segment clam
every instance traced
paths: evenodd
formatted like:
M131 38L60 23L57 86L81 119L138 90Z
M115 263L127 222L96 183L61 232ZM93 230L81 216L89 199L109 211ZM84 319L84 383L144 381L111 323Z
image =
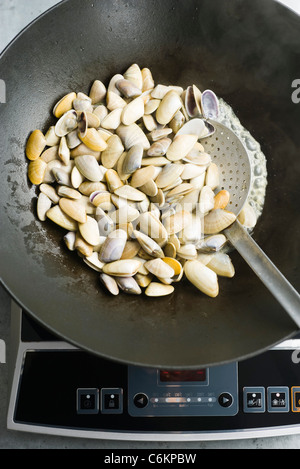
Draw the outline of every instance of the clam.
M185 122L185 117L183 113L179 110L180 111L177 111L173 118L169 124L169 125L175 135L181 129Z
M59 157L66 166L69 163L70 159L70 151L65 137L62 137L60 141L59 147L58 150L58 155Z
M95 207L100 208L103 210L109 211L113 209L113 205L111 201L111 193L105 190L95 190L97 191L91 193L89 197L90 201Z
M106 98L106 102L107 106L106 106L109 111L112 111L116 109L120 109L124 108L127 104L125 100L119 95L114 92L108 90Z
M73 188L78 189L83 182L84 181L84 177L79 171L76 166L74 166L71 173L71 183Z
M95 108L93 112L98 118L100 122L100 126L102 121L107 115L108 113L108 110L105 105L101 104Z
M148 165L160 167L163 166L168 165L170 162L167 158L163 157L148 157L142 159L142 166L150 166Z
M173 189L168 192L166 196L166 200L167 202L171 202L175 201L189 193L193 191L194 190L194 186L192 184L188 183L183 183L178 185Z
M99 80L95 80L92 85L91 89L90 90L89 96L93 105L97 104L103 101L106 95L106 88L104 84Z
M207 185L202 188L200 192L198 208L201 214L205 214L209 212L214 209L215 201L215 194L211 187Z
M184 266L184 272L188 280L197 288L202 292L208 296L213 298L217 297L219 293L219 289L218 278L215 272L197 260L188 260Z
M30 161L28 168L28 175L30 182L34 185L40 185L43 181L44 183L44 176L46 171L47 165L41 158L32 161Z
M212 190L214 190L219 186L220 182L219 168L218 167L215 163L211 163L207 169L206 176L206 180L205 184L208 186L210 186Z
M73 103L73 107L76 111L81 113L82 112L88 111L92 112L93 110L91 99L86 95L82 93L78 93L76 99L74 99Z
M158 192L158 189L156 183L151 179L149 179L146 183L139 188L142 192L144 192L147 196L152 197L156 196Z
M211 90L206 90L202 93L201 102L201 103L203 114L206 119L210 119L217 120L219 116L219 104L218 99L214 92Z
M144 68L141 70L142 80L142 90L143 92L154 89L155 84L153 78L152 73L149 68Z
M88 197L94 192L99 191L106 191L107 189L106 185L104 183L100 182L95 182L85 181L81 183L78 188L80 192L84 195Z
M145 288L150 284L153 278L153 275L151 274L146 275L139 273L137 273L134 278L140 287Z
M108 86L107 91L107 96L109 93L113 93L117 95L117 96L121 96L121 94L117 88L116 85L117 82L125 78L124 77L124 76L120 74L115 74L111 79Z
M75 200L70 199L62 197L59 201L59 205L62 211L68 215L71 218L76 221L80 223L85 223L87 220L87 216L84 207Z
M85 257L89 257L92 256L93 252L93 246L86 242L77 230L75 237L75 245L74 243L75 250L83 256Z
M202 234L202 225L201 218L195 214L193 212L191 222L190 224L185 226L179 235L180 242L183 244L195 244L201 240Z
M246 228L251 229L255 227L257 222L257 216L255 211L253 207L247 202L246 203L243 208L238 217L239 222Z
M89 256L85 257L83 260L89 267L98 272L102 272L102 271L104 264L104 263L99 260L99 257L98 252L94 252Z
M200 90L194 85L193 86L189 86L186 91L185 98L185 106L188 116L191 118L202 116L203 112L201 106L201 100L202 94Z
M36 130L31 133L26 146L26 155L29 160L33 161L38 159L42 153L46 145L46 141L45 137L41 131L40 130Z
M66 95L58 101L58 103L54 106L53 113L56 118L61 118L64 114L72 109L74 100L77 96L75 92L71 92Z
M164 167L155 180L157 187L162 189L173 183L182 173L184 169L184 165L170 163Z
M157 258L152 260L148 261L144 264L146 269L151 273L157 277L164 278L170 278L174 276L175 274L173 268L161 259Z
M121 122L122 108L117 108L112 111L105 117L104 118L101 123L102 128L110 130L114 130L118 128Z
M71 110L63 114L57 122L55 126L55 132L58 137L62 137L75 130L78 126L78 118L77 113L75 110Z
M227 242L227 238L222 234L219 234L207 237L201 241L197 244L197 250L202 253L211 253L220 251L225 245Z
M163 223L165 227L168 234L171 235L181 232L187 225L191 223L192 217L191 213L187 211L183 210L181 211L176 213L164 219Z
M70 187L66 186L59 186L57 189L57 194L62 197L65 197L70 199L77 200L81 198L82 196L80 192Z
M81 144L81 141L78 136L78 132L75 130L66 135L67 144L69 149L71 150L77 147Z
M70 251L75 251L75 245L76 233L73 231L71 231L64 235L63 239L67 247Z
M161 297L169 295L173 293L175 288L171 285L166 285L161 283L155 282L151 282L148 286L145 291L145 295L151 297Z
M178 131L176 135L196 135L199 139L203 134L205 132L206 128L205 124L203 120L198 118L194 118L184 124Z
M126 98L131 98L129 99L135 98L141 96L142 92L141 88L138 88L133 82L124 78L122 79L117 81L116 83L116 87L122 95Z
M105 172L104 171L99 165L95 157L91 155L82 155L75 158L75 164L80 173L87 179L92 182L98 182L102 180L104 176Z
M187 163L184 165L184 169L181 175L182 180L188 180L193 179L205 173L205 167L197 165L191 163Z
M79 146L74 149L72 149L70 153L72 158L74 158L74 159L78 156L86 155L90 155L95 157L97 161L100 161L101 152L97 151L94 151L87 147L85 144L81 143Z
M143 147L139 144L132 146L126 155L123 162L122 169L123 173L128 174L132 174L137 170L141 168L141 164L143 156Z
M169 138L167 137L156 141L153 143L147 152L147 155L153 157L157 157L166 155L167 151L173 141Z
M93 246L97 246L99 244L100 240L100 236L98 224L96 220L90 216L87 216L86 222L84 223L79 223L78 227L81 235L85 241L89 244Z
M95 218L98 223L99 232L101 236L107 236L114 230L115 224L113 220L111 218L101 207L97 207L95 214Z
M107 147L101 154L101 162L104 167L110 169L114 167L120 157L123 153L124 149L124 147L121 140L118 136L114 134L107 140Z
M145 184L149 180L154 178L155 174L155 167L151 165L140 169L137 169L132 176L130 183L131 186L135 188L139 188Z
M161 100L159 99L150 99L145 105L144 111L145 115L150 115L154 113L157 109L161 102Z
M153 213L149 212L145 212L140 215L137 221L140 230L145 234L150 237L161 247L165 246L168 240L168 233L166 229L162 223Z
M137 189L128 185L123 185L114 191L114 193L120 197L124 198L129 200L139 202L137 201L142 201L147 197L144 193Z
M151 92L151 96L152 98L162 100L166 94L170 91L170 87L165 85L159 84L155 86L155 87Z
M192 260L197 258L197 252L196 248L194 244L186 244L182 246L177 251L177 256L181 258L182 259L188 260Z
M121 138L123 144L126 150L128 150L133 146L139 144L143 147L144 150L148 150L150 148L150 144L145 134L139 126L135 123L129 125L125 125L121 124L116 131L117 135Z
M111 213L111 219L112 219L114 223L119 225L125 223L129 223L134 221L139 217L140 213L136 208L132 207L129 205L124 205L126 206L122 207L115 211Z
M214 209L225 209L229 203L230 201L230 193L226 190L222 190L216 194L214 198Z
M204 218L204 234L217 234L221 232L227 228L236 221L236 215L229 211L222 209L216 209L218 210L213 210L208 214Z
M228 254L219 252L216 252L212 257L210 261L208 262L207 267L214 271L217 275L230 278L233 278L235 274L235 270L231 260Z
M100 120L99 118L94 112L86 111L87 125L88 127L92 127L98 129L100 126Z
M134 229L133 234L134 238L138 241L144 251L148 254L153 257L161 258L165 256L160 246L151 238L145 234Z
M99 255L99 259L101 262L108 263L113 262L119 260L122 256L125 246L127 239L127 233L124 231L119 229L113 231L108 235L101 248Z
M59 200L60 197L58 195L54 187L48 184L42 183L39 188L41 192L45 194L53 203L53 204L57 204Z
M49 219L61 227L67 230L68 231L77 231L78 227L78 223L64 212L61 209L59 205L54 206L48 210L46 214Z
M198 139L199 138L195 135L190 135L187 134L183 135L176 135L172 143L168 149L166 154L167 158L171 161L177 161L183 159L191 150L194 146Z
M55 130L55 126L53 125L49 127L49 128L45 135L46 145L49 147L55 146L59 145L59 137L56 135Z
M124 74L124 78L132 83L138 88L142 90L143 84L143 79L141 70L138 64L132 64L126 71Z
M42 192L40 192L37 202L37 214L40 221L45 221L47 217L46 216L47 211L51 208L52 204L52 202L50 198Z
M96 129L92 128L88 128L85 136L83 138L79 133L79 137L84 144L90 149L94 151L100 151L100 152L106 149L107 148L107 144Z
M105 178L108 186L109 191L113 193L115 192L115 190L123 186L124 184L120 178L118 172L113 169L108 169L105 174Z
M105 286L110 293L116 296L119 294L119 289L117 283L115 279L109 275L102 273L100 275L100 279L101 283Z
M56 182L57 184L71 187L71 183L70 174L60 166L58 164L56 161L53 161L49 163L48 164L44 179L44 182L48 183L49 182ZM49 173L53 174L49 176Z
M47 163L48 163L51 161L59 159L58 150L59 146L57 145L48 148L44 151L43 152L40 157Z
M142 290L137 282L134 277L115 277L116 281L118 285L122 291L128 294L138 295L142 294Z
M160 104L156 112L156 119L159 124L164 125L169 124L177 112L178 112L182 105L182 102L179 96L175 91L171 90L165 95Z
M111 275L115 277L129 277L133 276L137 273L139 268L141 264L141 262L135 259L123 259L106 264L103 268L103 272L106 274Z
M172 282L179 282L181 279L183 275L183 267L181 263L176 259L174 258L166 257L162 259L165 263L166 263L173 269L174 273L174 274L169 280Z
M142 98L143 97L140 97L136 98L130 102L122 109L122 113L121 120L124 125L130 125L134 123L140 119L144 114L144 102Z
M160 129L154 130L148 134L148 137L150 141L155 142L164 138L171 134L172 134L172 129L168 127L165 127Z
M143 122L144 126L149 132L153 131L157 129L158 125L156 121L152 115L145 115L145 114L141 117L143 118Z

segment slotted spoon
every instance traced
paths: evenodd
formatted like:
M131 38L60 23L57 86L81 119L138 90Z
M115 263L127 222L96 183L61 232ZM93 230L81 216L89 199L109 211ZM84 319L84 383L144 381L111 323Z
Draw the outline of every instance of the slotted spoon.
M249 156L242 142L231 129L215 121L211 121L217 130L214 134L203 141L206 150L220 169L221 177L220 185L219 189L226 189L231 195L230 204L227 209L238 216L247 200L251 187L252 176L251 167ZM230 242L290 316L300 329L300 295L277 268L262 250L237 219L224 233Z

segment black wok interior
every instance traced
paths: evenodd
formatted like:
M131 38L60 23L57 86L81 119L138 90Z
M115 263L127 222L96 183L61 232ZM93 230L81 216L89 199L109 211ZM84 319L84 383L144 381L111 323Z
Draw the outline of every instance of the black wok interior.
M186 86L195 83L202 89L211 88L231 105L244 125L261 144L268 161L269 182L264 212L252 236L297 290L300 286L299 263L300 214L299 208L300 158L300 105L292 102L292 81L300 77L300 17L273 0L68 0L61 3L31 25L8 48L0 57L0 78L6 81L7 104L0 104L1 185L0 194L0 266L2 282L14 299L35 318L60 337L88 351L114 360L148 366L186 369L223 363L252 356L296 333L298 329L237 253L232 256L237 276L232 280L220 278L220 296L215 299L207 298L185 281L177 285L173 296L157 299L122 294L115 298L105 292L99 282L98 275L83 264L79 257L68 252L62 242L64 231L49 222L40 223L35 214L37 190L27 181L27 163L24 152L25 143L31 131L38 128L45 132L53 121L50 111L57 100L70 91L88 92L93 81L100 78L106 85L113 74L124 72L132 63L151 68L156 83Z

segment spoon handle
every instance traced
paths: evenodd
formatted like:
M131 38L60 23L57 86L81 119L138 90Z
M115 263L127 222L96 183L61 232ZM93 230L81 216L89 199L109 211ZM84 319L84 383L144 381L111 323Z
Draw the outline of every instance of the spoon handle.
M298 326L300 329L300 295L281 273L261 249L240 223L238 220L232 226L225 230L225 234L231 243L277 300Z

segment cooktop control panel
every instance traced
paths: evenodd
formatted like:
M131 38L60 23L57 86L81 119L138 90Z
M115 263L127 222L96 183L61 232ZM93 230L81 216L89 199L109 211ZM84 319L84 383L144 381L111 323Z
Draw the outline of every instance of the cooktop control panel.
M129 414L134 417L149 416L226 416L238 414L238 386L237 363L196 370L160 370L136 367L128 367L128 390Z

